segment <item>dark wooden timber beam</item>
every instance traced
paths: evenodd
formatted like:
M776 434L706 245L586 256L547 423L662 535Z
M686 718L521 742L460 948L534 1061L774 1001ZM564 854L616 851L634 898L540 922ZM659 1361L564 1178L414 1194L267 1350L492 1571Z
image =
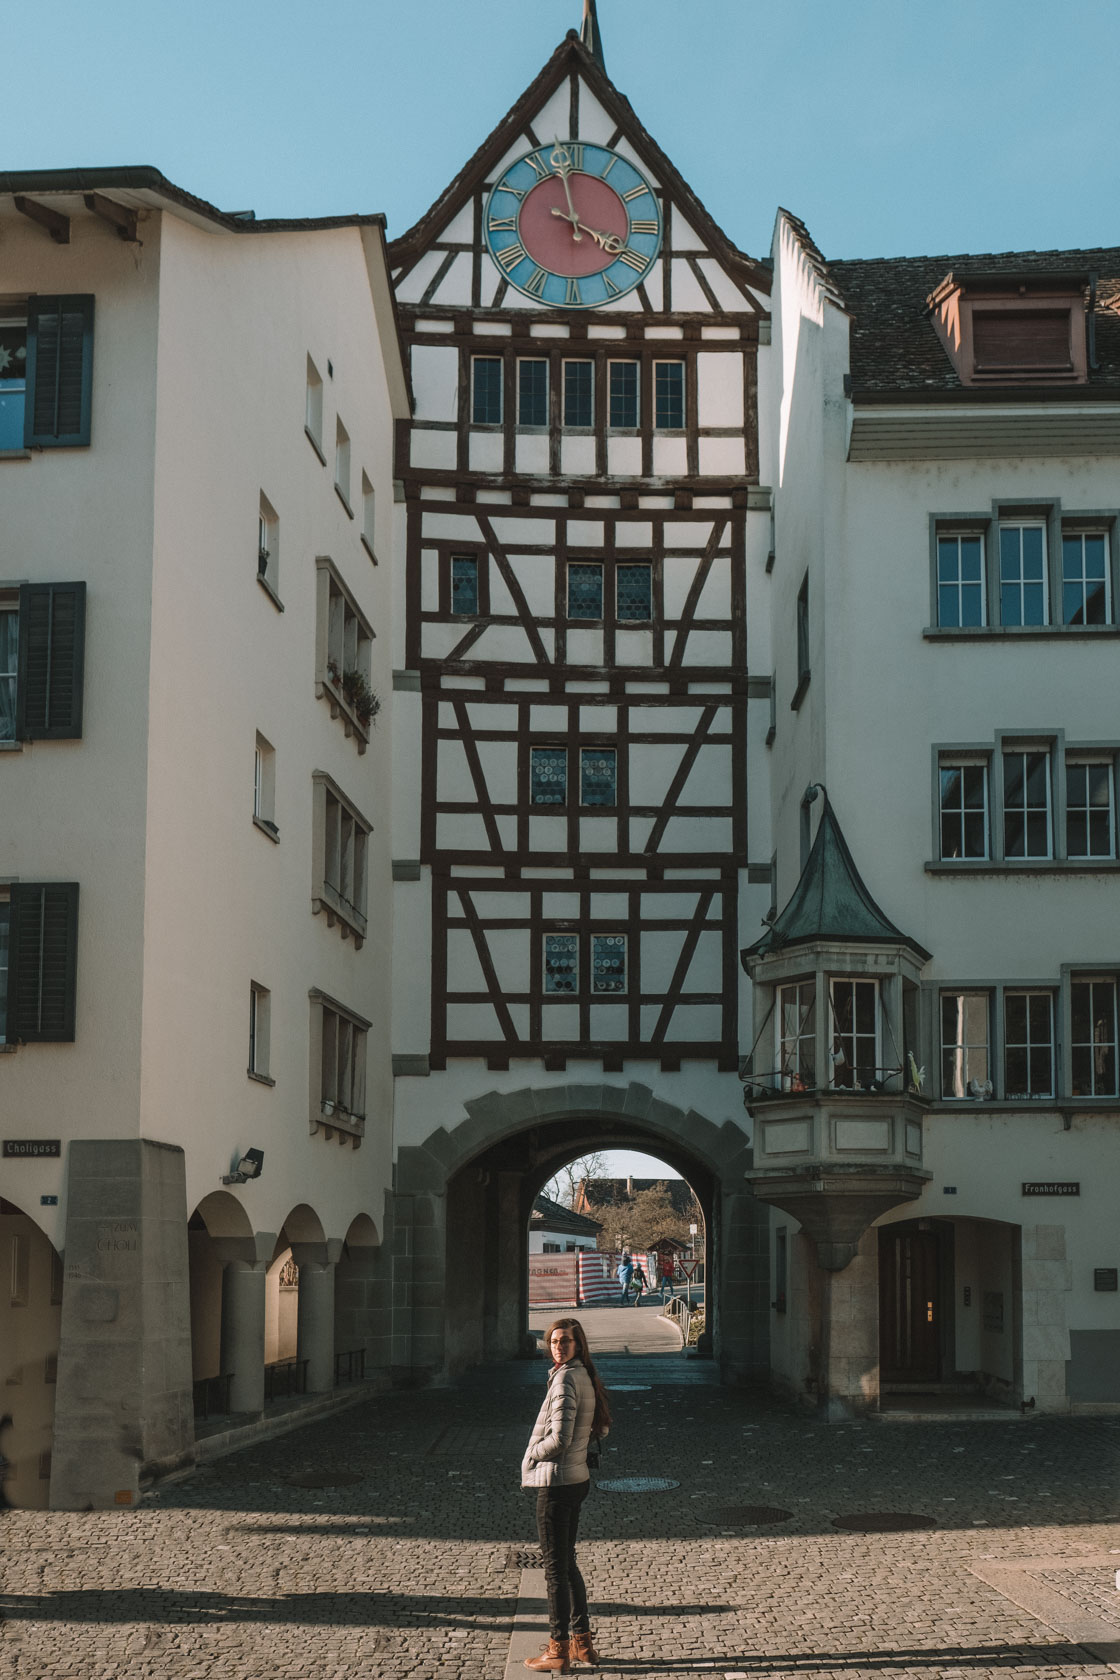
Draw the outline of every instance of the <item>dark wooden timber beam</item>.
M42 226L56 243L65 244L70 243L70 218L43 204L20 195L14 195L14 203L16 210Z
M94 191L84 195L84 202L88 209L115 227L120 238L127 242L137 242L137 212L122 205Z

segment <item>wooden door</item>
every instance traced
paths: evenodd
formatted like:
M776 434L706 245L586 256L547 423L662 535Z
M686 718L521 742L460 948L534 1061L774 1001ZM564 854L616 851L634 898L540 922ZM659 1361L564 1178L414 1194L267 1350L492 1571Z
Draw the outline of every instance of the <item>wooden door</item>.
M911 1383L940 1379L941 1300L938 1236L931 1230L889 1228L880 1232L880 1355L881 1381Z

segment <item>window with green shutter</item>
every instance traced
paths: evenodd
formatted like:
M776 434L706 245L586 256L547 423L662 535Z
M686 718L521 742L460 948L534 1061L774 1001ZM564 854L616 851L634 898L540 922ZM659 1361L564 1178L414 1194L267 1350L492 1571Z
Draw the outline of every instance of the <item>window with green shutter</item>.
M84 650L85 586L84 582L59 584L28 584L20 586L18 601L18 663L16 687L15 737L19 740L80 738L82 733L82 707Z
M9 889L9 939L6 1034L8 1042L72 1042L75 1036L77 920L79 887L77 883L15 883Z
M24 419L24 447L36 448L89 446L90 441L92 380L94 296L80 295L31 297L28 302L26 373L27 392Z

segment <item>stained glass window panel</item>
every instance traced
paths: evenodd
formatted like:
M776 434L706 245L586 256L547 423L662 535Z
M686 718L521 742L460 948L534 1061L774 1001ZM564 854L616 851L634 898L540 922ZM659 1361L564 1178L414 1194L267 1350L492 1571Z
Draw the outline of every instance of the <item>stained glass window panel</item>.
M569 562L567 569L567 614L570 619L601 619L603 615L603 565L597 562Z
M624 993L626 989L626 939L624 935L592 935L592 992L597 993Z
M612 807L616 804L617 772L617 753L615 748L586 748L581 750L580 760L581 786L580 796L581 804Z
M535 806L564 806L567 798L567 750L562 747L540 747L531 749L530 760L530 803Z
M544 938L544 985L546 994L574 994L578 989L578 936L573 934L546 934Z
M618 621L648 621L652 616L652 566L648 563L626 563L618 566L616 572L616 610Z
M459 615L475 615L479 611L478 566L477 556L453 556L451 564L451 608L453 613Z

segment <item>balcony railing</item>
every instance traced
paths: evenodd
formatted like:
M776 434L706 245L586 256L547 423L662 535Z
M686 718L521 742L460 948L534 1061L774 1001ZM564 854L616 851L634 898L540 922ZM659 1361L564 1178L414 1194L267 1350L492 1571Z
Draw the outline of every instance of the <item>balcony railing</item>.
M363 1380L365 1375L365 1349L357 1349L349 1351L337 1353L335 1357L335 1387L341 1386L347 1383Z
M208 1419L211 1415L224 1416L230 1413L229 1399L233 1373L226 1373L198 1380L193 1385L193 1410L195 1418Z
M292 1358L267 1364L264 1369L264 1396L266 1404L276 1399L303 1394L306 1390L306 1380L308 1360Z

